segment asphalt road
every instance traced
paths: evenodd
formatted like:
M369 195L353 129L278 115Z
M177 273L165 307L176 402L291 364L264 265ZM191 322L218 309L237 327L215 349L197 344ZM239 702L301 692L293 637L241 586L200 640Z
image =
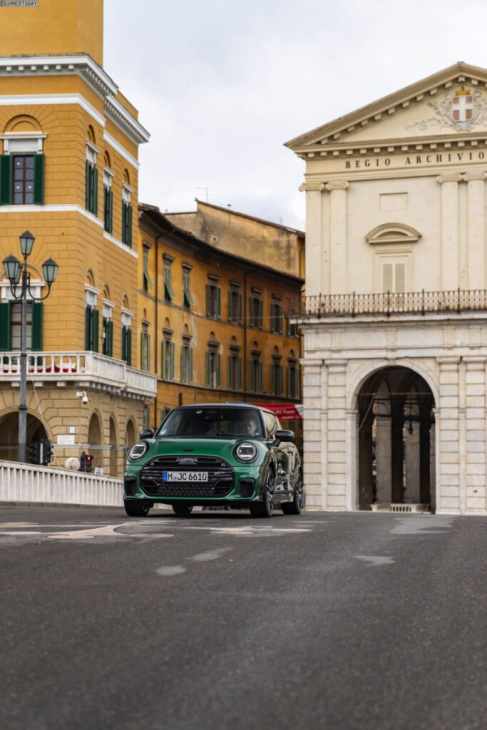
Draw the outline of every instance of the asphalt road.
M259 729L470 730L487 728L487 520L481 517L452 517L357 513L306 513L298 518L277 514L270 520L252 519L246 512L201 512L184 519L165 512L153 512L148 519L127 519L121 510L0 508L0 730L156 729L221 730Z

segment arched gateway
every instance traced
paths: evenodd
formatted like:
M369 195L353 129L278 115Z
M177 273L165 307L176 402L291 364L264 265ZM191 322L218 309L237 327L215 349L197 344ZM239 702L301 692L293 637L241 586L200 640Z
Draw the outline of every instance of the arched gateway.
M435 424L434 411L435 405L433 393L423 377L409 368L396 366L382 368L369 376L360 388L357 397L358 422L357 427L358 470L357 509L369 509L375 504L421 504L435 508Z

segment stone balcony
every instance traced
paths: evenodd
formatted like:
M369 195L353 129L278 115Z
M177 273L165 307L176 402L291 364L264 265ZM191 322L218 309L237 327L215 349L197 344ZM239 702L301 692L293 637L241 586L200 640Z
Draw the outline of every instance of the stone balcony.
M36 384L54 384L59 387L73 385L78 388L90 388L102 390L126 397L144 400L154 398L157 391L157 378L155 374L129 367L125 362L92 352L29 352L27 359L27 380ZM20 356L18 352L0 352L0 383L10 382L14 388L19 386L20 368Z
M487 313L487 290L464 290L459 289L450 291L423 291L418 292L363 294L357 293L307 296L299 300L290 300L288 312L293 319L348 317L354 317L364 315L394 317L402 315L447 315L456 314Z

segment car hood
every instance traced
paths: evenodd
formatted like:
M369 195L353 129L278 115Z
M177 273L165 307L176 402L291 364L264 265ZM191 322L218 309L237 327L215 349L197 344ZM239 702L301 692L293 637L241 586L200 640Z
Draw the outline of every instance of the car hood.
M256 445L259 453L264 454L267 450L265 444L253 439L247 439L243 437L235 438L219 438L215 437L209 438L178 438L147 439L151 446L146 456L149 460L155 456L170 455L187 455L218 456L226 460L234 460L233 454L233 450L236 444L246 441L250 441Z

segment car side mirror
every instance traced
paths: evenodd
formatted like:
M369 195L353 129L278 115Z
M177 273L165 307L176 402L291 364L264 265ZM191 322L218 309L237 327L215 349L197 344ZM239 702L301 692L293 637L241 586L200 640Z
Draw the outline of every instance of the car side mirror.
M146 430L142 430L139 434L139 438L142 439L153 438L154 435L154 431L151 429L144 429Z
M290 430L286 430L282 429L284 430L277 430L275 436L276 440L280 442L293 442L294 440L294 431Z

